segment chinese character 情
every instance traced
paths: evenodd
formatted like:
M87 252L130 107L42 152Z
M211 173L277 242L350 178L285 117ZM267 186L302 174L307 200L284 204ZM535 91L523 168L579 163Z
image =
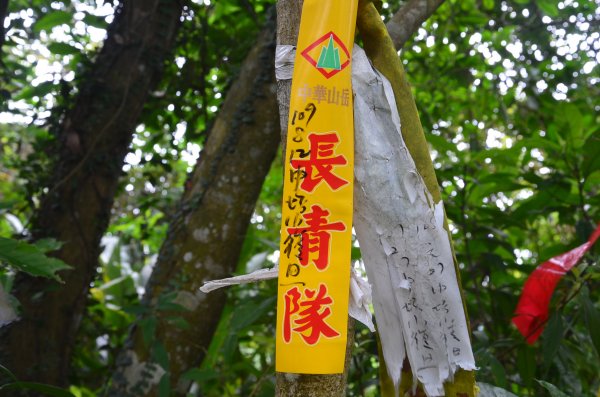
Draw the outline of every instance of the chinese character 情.
M309 262L309 257L311 253L316 253L316 258L312 259L317 269L322 270L329 265L329 259L331 231L345 231L346 227L343 222L338 222L328 223L327 217L329 216L330 212L322 208L318 205L311 206L312 212L307 213L302 215L307 225L306 227L291 227L287 228L289 235L301 235L300 248L300 265L307 266Z

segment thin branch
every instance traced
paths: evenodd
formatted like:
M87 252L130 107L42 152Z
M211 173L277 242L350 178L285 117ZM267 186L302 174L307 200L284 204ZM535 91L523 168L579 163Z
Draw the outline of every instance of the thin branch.
M398 11L394 14L390 21L386 24L387 29L395 47L397 50L401 49L408 39L417 31L421 24L431 16L445 0L410 0Z

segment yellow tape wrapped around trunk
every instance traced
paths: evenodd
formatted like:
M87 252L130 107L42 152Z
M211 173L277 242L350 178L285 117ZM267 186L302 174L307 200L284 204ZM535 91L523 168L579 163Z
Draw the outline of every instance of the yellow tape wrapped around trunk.
M276 370L282 372L320 374L343 373L346 346L350 271L350 262L353 201L353 109L351 79L351 61L358 0L304 0L292 85L286 152L281 232L276 345Z

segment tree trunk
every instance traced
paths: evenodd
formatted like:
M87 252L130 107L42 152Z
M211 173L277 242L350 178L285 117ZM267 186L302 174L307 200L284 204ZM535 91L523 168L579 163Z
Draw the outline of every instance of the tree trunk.
M65 385L75 336L83 313L90 284L96 274L101 238L107 227L123 161L139 118L150 91L160 79L163 63L173 44L179 24L183 5L181 1L139 0L126 0L119 6L102 50L89 74L85 76L74 106L65 116L60 128L56 161L48 190L34 216L32 231L34 239L51 237L63 242L63 247L53 255L73 266L72 270L61 272L64 285L45 279L18 274L13 293L21 303L21 320L1 329L0 360L21 380L32 380L50 384Z
M264 180L279 147L279 128L275 95L274 58L275 30L274 21L271 17L252 50L242 64L240 75L227 94L190 181L192 186L186 192L172 221L147 288L143 303L147 311L133 327L124 351L120 353L109 396L156 395L158 389L170 388L170 395L186 395L190 382L180 378L187 370L201 363L220 318L225 302L224 291L205 294L198 290L205 281L227 277L235 270L248 225ZM182 317L189 326L180 328L171 321L177 316ZM155 331L148 338L146 323L156 321ZM165 301L184 307L184 311L171 311ZM161 350L167 353L167 360L156 353Z
M8 0L0 0L0 55L2 52L2 47L5 41L5 31L4 24L5 18L7 15L8 4ZM0 65L2 65L2 62L0 58Z
M303 374L281 373L277 373L276 380L276 396L281 397L303 397L307 396L314 397L328 397L345 396L348 374L354 341L354 330L355 320L349 316L347 331L348 338L347 342L344 372L340 374L320 375Z

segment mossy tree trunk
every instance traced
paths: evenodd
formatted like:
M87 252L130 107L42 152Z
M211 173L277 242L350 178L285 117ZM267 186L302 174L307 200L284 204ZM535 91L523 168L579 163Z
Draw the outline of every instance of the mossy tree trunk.
M126 0L120 3L101 52L87 74L83 76L78 95L73 106L66 114L59 128L55 161L47 191L35 213L31 229L34 239L50 237L65 243L54 255L74 268L60 273L65 282L62 286L54 281L18 274L13 291L21 306L21 319L0 330L0 362L11 370L19 379L59 385L66 385L71 356L77 330L84 311L90 284L95 276L100 252L100 240L107 228L124 158L148 95L160 79L165 59L170 52L179 26L184 1Z
M198 290L204 282L229 276L235 270L249 223L264 180L275 156L280 142L274 70L275 28L274 18L270 18L251 51L242 64L239 76L228 92L210 132L207 141L188 183L189 187L178 206L178 210L170 224L167 237L162 246L143 300L145 314L138 318L118 359L108 396L154 396L160 388L169 386L171 396L185 396L191 383L181 377L188 369L198 366L202 362L220 318L225 302L225 292L221 290L206 294ZM177 318L184 319L187 326L183 327ZM183 311L174 310L173 304L180 306Z

